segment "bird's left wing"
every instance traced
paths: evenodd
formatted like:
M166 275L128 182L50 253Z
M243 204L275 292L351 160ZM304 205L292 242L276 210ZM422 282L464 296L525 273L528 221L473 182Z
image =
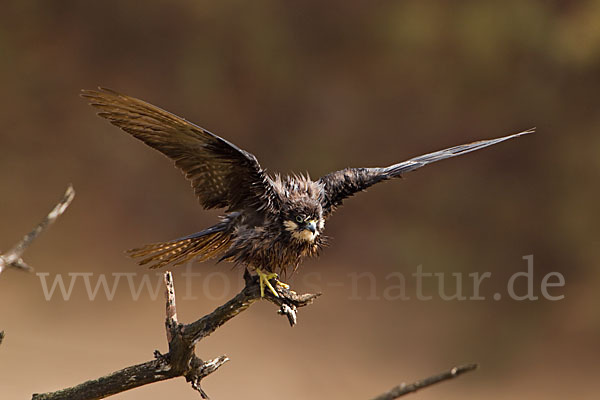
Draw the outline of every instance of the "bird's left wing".
M224 139L184 119L141 100L106 89L101 88L97 91L89 90L82 91L82 96L89 99L92 105L99 110L98 115L108 120L128 133L172 159L190 181L201 204L206 208L226 208L230 211L239 210L261 211L269 207L277 198L271 180L261 168L255 156L241 149Z
M331 173L320 178L319 183L323 185L324 190L321 202L323 207L324 214L327 215L334 211L335 207L341 205L344 199L377 183L392 178L398 177L407 172L415 170L429 164L445 159L458 156L496 144L517 137L534 132L535 128L523 132L499 138L474 142L453 147L416 157L406 161L383 168L349 168Z

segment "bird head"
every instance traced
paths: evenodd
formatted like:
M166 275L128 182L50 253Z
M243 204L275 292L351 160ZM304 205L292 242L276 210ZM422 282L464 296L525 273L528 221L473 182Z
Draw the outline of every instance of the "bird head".
M283 225L285 230L295 239L304 242L312 243L323 230L324 226L324 221L322 215L322 209L320 203L308 199L295 202L284 212L283 219Z

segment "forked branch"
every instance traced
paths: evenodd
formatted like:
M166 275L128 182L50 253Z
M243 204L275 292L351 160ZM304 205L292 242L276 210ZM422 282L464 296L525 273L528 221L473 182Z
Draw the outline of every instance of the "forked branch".
M154 352L155 359L144 363L125 368L100 378L88 381L76 386L54 392L33 395L32 400L56 400L60 399L81 400L99 399L147 384L177 377L185 377L204 399L209 398L200 386L202 379L212 373L230 359L224 355L205 362L195 355L195 346L199 341L208 336L227 321L244 311L254 302L260 299L260 289L256 277L252 276L246 271L245 277L246 285L238 295L211 313L190 324L182 324L178 322L173 279L171 272L166 272L164 276L166 304L166 318L165 323L167 340L169 347L168 353L162 354L158 351ZM279 313L287 316L292 325L296 323L296 309L310 304L320 294L310 294L300 295L290 290L277 285L279 297L275 297L270 293L266 294L265 299L279 306Z

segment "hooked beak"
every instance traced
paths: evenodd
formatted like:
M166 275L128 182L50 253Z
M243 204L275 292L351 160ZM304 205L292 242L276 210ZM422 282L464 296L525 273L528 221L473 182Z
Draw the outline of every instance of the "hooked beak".
M313 234L316 233L316 221L308 221L305 226L305 230L306 229L313 233Z

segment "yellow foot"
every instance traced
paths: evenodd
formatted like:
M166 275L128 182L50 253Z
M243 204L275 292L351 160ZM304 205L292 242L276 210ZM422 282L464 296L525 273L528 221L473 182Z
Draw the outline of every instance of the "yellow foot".
M278 285L286 289L289 289L290 287L289 285L285 283L278 280L277 281L276 280L277 284Z
M265 286L270 290L275 297L279 297L279 296L273 286L271 285L270 280L278 277L279 276L275 273L267 273L263 272L260 268L256 268L256 272L259 277L260 288L261 292L261 298L264 297L264 290ZM279 281L276 282L280 283Z

